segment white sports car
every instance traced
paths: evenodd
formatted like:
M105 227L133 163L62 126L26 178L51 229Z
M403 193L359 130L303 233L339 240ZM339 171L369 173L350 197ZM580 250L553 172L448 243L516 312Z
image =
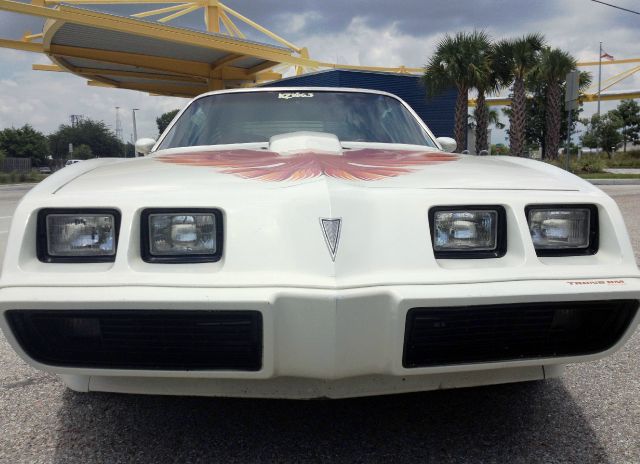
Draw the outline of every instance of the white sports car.
M268 88L208 93L190 101L157 142L141 141L137 147L149 156L133 159L95 159L70 166L45 179L26 196L15 212L0 282L0 324L13 349L33 367L56 374L73 390L141 393L288 398L350 397L543 379L561 374L563 364L599 359L617 350L639 325L640 275L620 211L612 199L587 182L547 164L522 158L458 156L451 139L436 139L409 106L391 94L364 90L316 88Z

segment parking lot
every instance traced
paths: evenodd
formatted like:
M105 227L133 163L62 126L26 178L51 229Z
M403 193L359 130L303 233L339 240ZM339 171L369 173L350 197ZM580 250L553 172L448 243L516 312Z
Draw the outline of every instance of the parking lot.
M86 463L151 462L155 463L220 462L388 462L561 463L640 463L640 333L636 333L624 349L605 360L568 367L562 379L539 382L338 401L297 401L138 396L93 393L81 394L66 390L54 377L31 369L14 354L0 334L0 463ZM602 187L617 200L626 218L636 253L640 263L640 186L634 185ZM29 186L0 186L0 250L4 250L11 213Z

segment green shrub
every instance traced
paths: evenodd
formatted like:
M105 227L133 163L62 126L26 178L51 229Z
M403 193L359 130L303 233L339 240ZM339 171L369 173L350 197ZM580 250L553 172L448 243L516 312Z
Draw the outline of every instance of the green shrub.
M8 173L4 172L0 172L0 184L6 184L22 182L39 182L46 177L34 169L28 172L23 172L13 171Z
M573 158L571 161L571 170L575 173L597 173L602 172L607 166L605 161L600 154L584 154L579 158Z

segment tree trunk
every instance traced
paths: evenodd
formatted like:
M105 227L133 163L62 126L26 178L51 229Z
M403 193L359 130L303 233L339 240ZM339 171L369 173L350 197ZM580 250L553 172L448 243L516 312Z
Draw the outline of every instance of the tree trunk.
M510 155L522 157L525 156L525 139L526 97L524 80L520 78L516 78L514 82L513 90L512 109L510 119L510 127L509 131L510 145Z
M561 131L561 88L558 82L554 81L547 86L546 99L545 132L545 142L543 158L553 160L557 159L560 145Z
M457 144L456 153L465 150L466 133L468 117L468 87L458 87L458 95L456 101L454 132L454 137Z
M484 91L479 91L477 99L477 104L475 112L476 118L476 129L475 152L478 156L482 150L488 150L488 109L486 102Z

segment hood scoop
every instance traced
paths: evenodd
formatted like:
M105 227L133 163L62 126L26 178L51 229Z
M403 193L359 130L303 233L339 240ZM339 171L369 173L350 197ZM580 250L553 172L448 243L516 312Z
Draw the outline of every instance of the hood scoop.
M304 131L275 135L270 138L269 147L269 151L278 153L282 156L293 155L302 152L322 152L323 154L342 155L342 148L339 140L336 135L328 133Z

